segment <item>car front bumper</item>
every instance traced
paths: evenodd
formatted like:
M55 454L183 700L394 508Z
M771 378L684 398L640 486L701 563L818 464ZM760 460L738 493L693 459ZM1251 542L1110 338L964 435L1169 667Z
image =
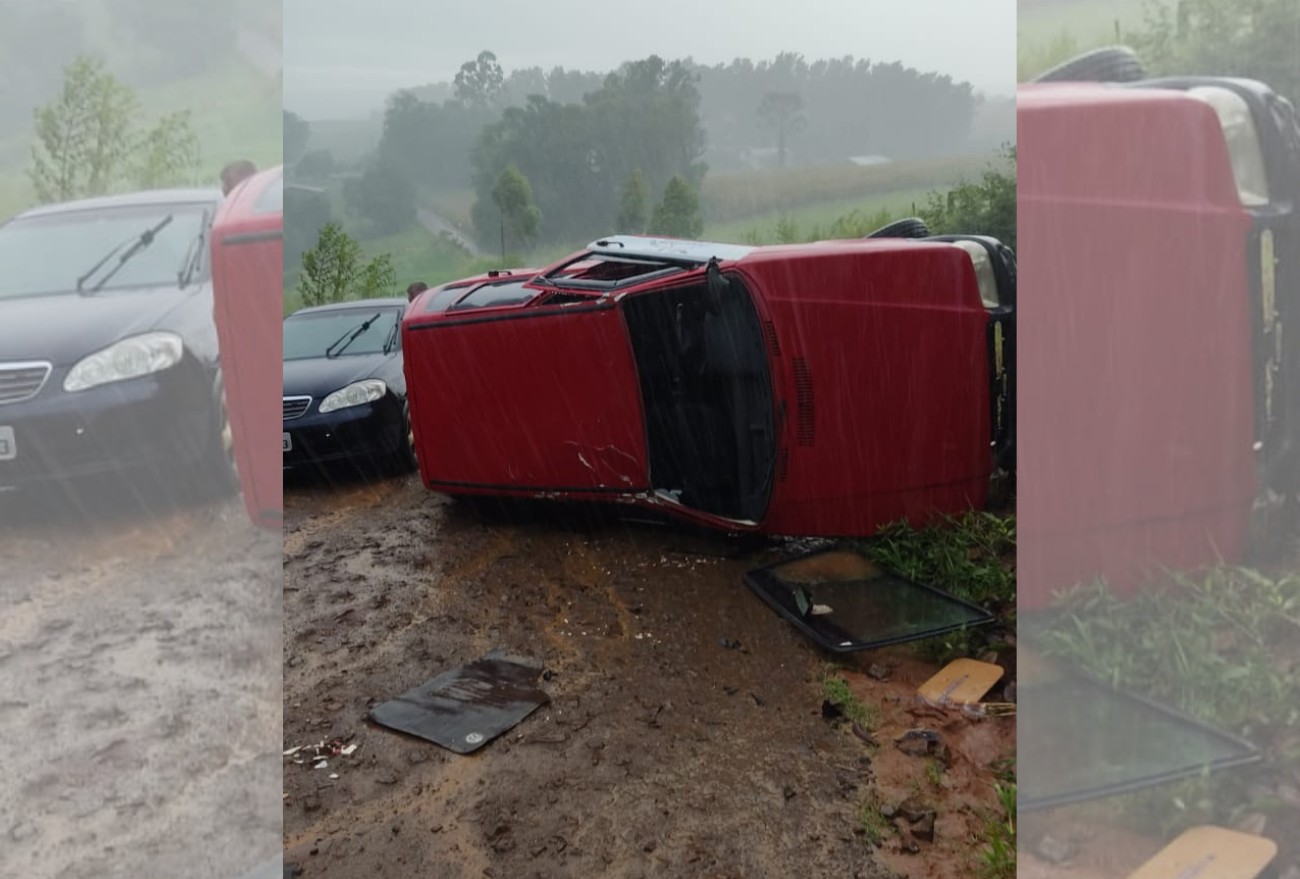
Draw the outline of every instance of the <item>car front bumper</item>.
M71 394L61 388L67 370L56 368L36 396L28 400L0 405L0 438L13 438L9 448L0 448L0 488L22 488L56 481L103 475L161 471L198 464L214 443L217 423L210 383L197 363L185 361L175 367L153 375L108 384Z
M396 453L406 441L402 428L401 405L395 398L388 396L376 402L337 410L322 416L314 410L301 417L285 421L282 425L290 447L283 453L285 469L308 467L339 461L383 461Z

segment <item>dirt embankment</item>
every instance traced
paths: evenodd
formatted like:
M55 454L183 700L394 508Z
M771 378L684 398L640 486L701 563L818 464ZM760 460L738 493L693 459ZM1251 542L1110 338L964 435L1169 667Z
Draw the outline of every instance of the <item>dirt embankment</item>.
M952 769L942 772L896 749L891 737L912 726L950 723L912 713L911 691L934 670L900 654L858 657L853 665L888 664L889 681L853 676L852 685L879 712L878 749L821 715L826 658L750 593L741 580L748 568L777 557L771 547L730 558L737 545L624 522L576 525L550 515L506 521L480 517L427 491L413 478L369 484L291 486L285 501L285 749L339 739L358 747L320 769L285 758L285 859L302 864L304 878L421 875L444 877L808 877L971 876L979 853L971 838L993 805L992 772L979 765L1014 750L1014 718L943 726L953 750ZM368 708L497 648L541 662L551 703L472 756L460 756L368 723ZM908 855L894 837L878 852L867 840L861 812L873 796L893 804L918 796L937 810L935 841Z

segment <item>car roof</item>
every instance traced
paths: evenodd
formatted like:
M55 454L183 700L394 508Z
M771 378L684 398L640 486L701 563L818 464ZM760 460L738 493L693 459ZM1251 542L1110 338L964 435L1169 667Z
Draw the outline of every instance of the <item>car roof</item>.
M346 301L299 309L288 316L293 317L306 314L315 314L368 308L372 307L385 308L396 307L405 308L409 301L403 297L387 297Z
M751 246L671 238L625 235L604 237L589 244L586 251L604 256L616 256L667 259L695 262L704 265L715 257L722 261L739 260L756 249Z
M15 219L71 212L123 207L193 203L218 203L222 197L220 190L213 188L178 188L109 195L38 206L16 214Z
M1130 85L1082 82L1030 83L1020 85L1017 90L1017 107L1032 109L1040 107L1128 104L1164 105L1182 103L1191 106L1193 101L1185 92L1156 85L1147 88L1141 83Z

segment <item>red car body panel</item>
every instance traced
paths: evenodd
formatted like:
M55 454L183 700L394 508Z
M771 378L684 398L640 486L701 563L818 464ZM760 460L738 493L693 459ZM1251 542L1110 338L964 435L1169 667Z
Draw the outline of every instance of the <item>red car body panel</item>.
M226 198L214 219L211 245L216 323L227 403L245 507L252 521L268 530L281 530L283 515L283 487L280 415L282 392L277 376L282 369L283 251L282 168L271 168L248 179Z
M1020 609L1042 608L1057 590L1102 577L1118 595L1130 595L1161 567L1185 569L1242 558L1257 484L1253 454L1253 380L1246 247L1251 221L1242 208L1219 121L1209 106L1180 92L1085 85L1023 86L1018 97L1020 279L1031 292L1020 304L1019 367L1022 418L1018 427L1018 592Z
M880 239L756 249L743 258L720 261L722 273L743 280L763 325L779 450L766 514L757 521L727 519L683 506L651 488L643 398L623 306L633 298L701 281L703 269L565 305L545 304L544 285L530 302L449 313L428 311L435 290L420 295L403 320L403 348L410 406L423 480L430 489L467 494L538 495L576 499L621 499L713 527L804 535L865 535L900 517L916 521L984 505L992 470L986 333L989 321L969 256L949 244Z
M789 450L788 469L780 474L763 528L776 534L871 534L882 524L904 518L918 525L938 511L957 511L985 505L992 467L989 447L988 370L984 333L988 320L968 257L956 248L902 241L864 242L814 248L767 248L739 262L741 272L767 308L781 355L769 358L787 414L781 447ZM925 293L924 307L914 307L920 291Z
M426 485L441 490L589 493L641 492L649 488L645 434L633 358L623 333L621 313L611 304L597 311L560 307L538 311L535 316L501 320L469 318L444 322L426 345L404 349L410 411L420 414L416 448ZM466 372L466 363L495 365L491 374Z

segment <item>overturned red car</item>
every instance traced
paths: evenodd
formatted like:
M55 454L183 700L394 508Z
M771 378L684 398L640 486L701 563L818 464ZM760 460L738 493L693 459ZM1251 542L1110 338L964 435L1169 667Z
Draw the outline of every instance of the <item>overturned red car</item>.
M245 507L252 522L275 532L282 528L283 493L276 406L280 405L279 380L282 343L281 324L283 309L283 169L277 166L250 177L228 196L214 219L211 245L214 286L214 316L219 342L226 397Z
M1027 285L1034 290L1022 322L1029 322L1018 355L1027 368L1021 466L1028 490L1019 499L1019 606L1022 611L1048 607L1055 592L1102 577L1116 594L1133 595L1165 569L1186 570L1245 558L1256 499L1265 490L1292 497L1300 490L1296 435L1300 362L1293 336L1298 282L1296 243L1300 240L1300 124L1290 103L1261 82L1200 76L1149 79L1113 64L1101 71L1116 82L1038 82L1020 87L1017 114L1022 153L1017 197ZM1125 57L1126 49L1092 52L1091 60Z
M915 522L984 505L995 463L1013 461L1011 350L1015 260L1006 246L987 238L849 240L766 248L621 235L607 238L541 272L495 273L425 291L407 308L402 327L409 402L422 480L431 489L455 495L488 495L627 502L724 530L806 535L864 535L903 517Z

